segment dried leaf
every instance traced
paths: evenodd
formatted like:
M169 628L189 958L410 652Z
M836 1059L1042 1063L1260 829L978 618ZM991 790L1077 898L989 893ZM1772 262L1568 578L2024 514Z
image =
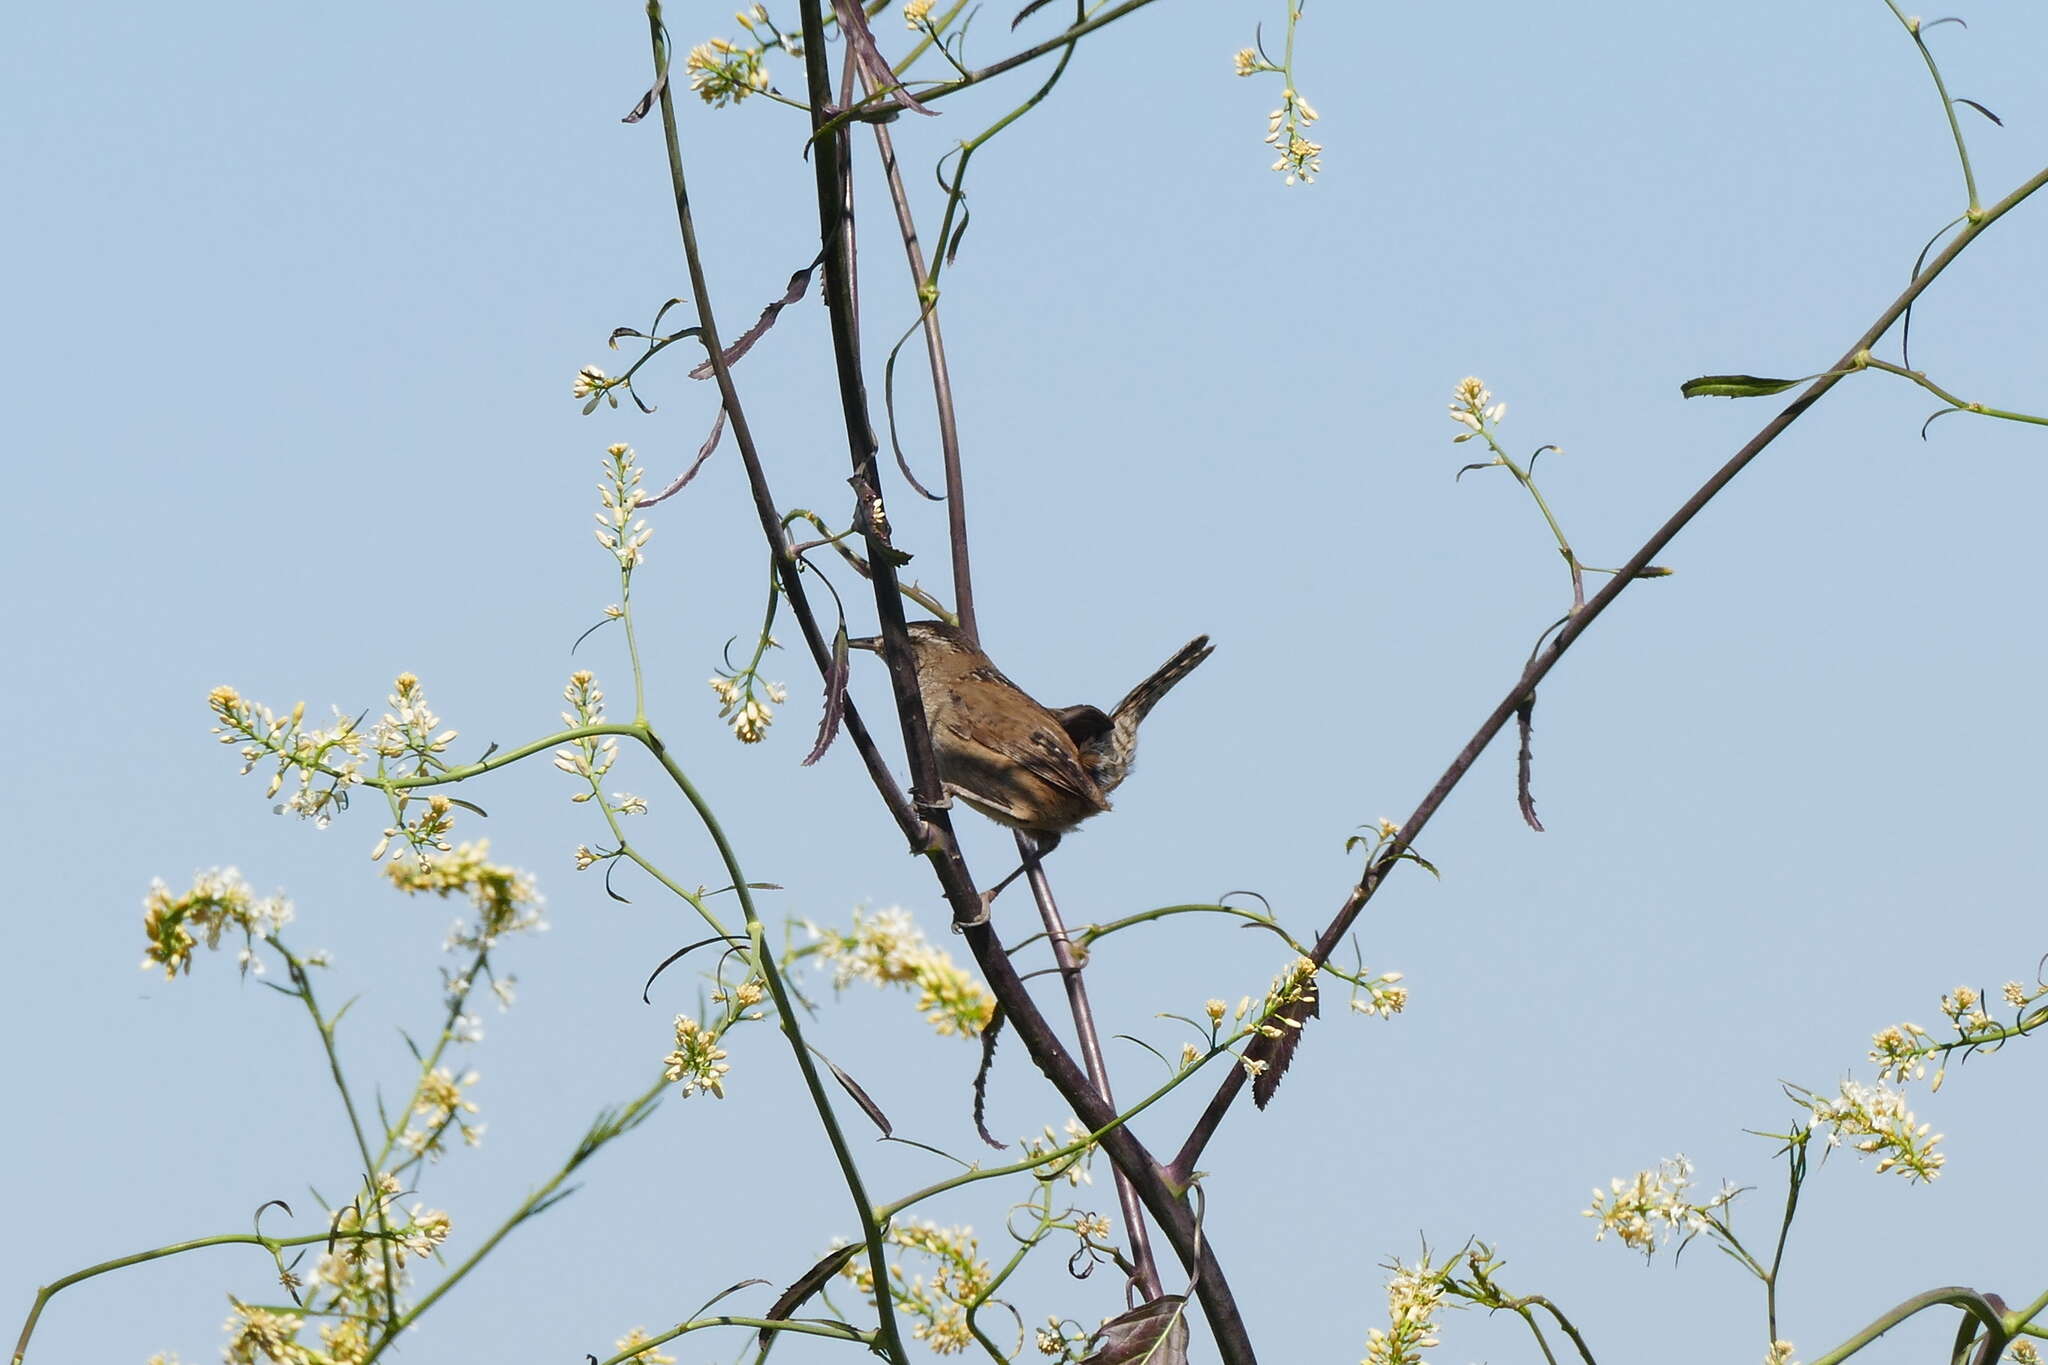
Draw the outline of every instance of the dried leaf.
M693 480L719 444L725 427L727 414L722 404L717 412L712 429L702 444L694 461L683 474L654 496L643 496L636 505L643 508L657 504L679 492Z
M993 1009L989 1020L981 1034L982 1055L973 1085L973 1116L978 1134L984 1142L997 1150L1007 1150L1007 1145L992 1136L985 1123L986 1084L991 1071L996 1045L1004 1020L1004 1012L999 1003Z
M737 363L774 324L782 310L802 298L814 273L823 261L822 251L809 265L792 274L782 296L765 307L754 325L722 352L728 368ZM688 372L691 378L701 380L711 377L716 370L708 358Z
M1297 999L1283 1006L1269 1017L1269 1022L1281 1029L1278 1037L1260 1036L1246 1051L1247 1059L1267 1063L1253 1081L1254 1102L1260 1110L1266 1108L1290 1065L1307 1019L1319 1016L1320 989L1314 993Z
M835 634L831 661L825 677L825 699L818 734L813 748L802 762L802 766L811 766L824 756L836 736L844 714L848 680L850 672L848 641L843 621Z
M650 112L667 83L668 73L665 69L650 88L621 121L627 124L638 122Z
M1187 1365L1189 1332L1185 1317L1185 1296L1167 1295L1150 1301L1105 1322L1091 1340L1092 1352L1079 1363L1083 1365Z
M1544 832L1544 827L1537 815L1531 790L1533 714L1535 695L1532 691L1517 708L1516 715L1519 743L1517 757L1517 788L1518 806L1525 821L1535 832Z
M865 8L858 0L832 0L839 27L847 40L849 54L861 70L871 88L885 90L899 106L929 116L936 116L935 112L924 106L904 88L885 57L881 54L870 29Z
M812 1053L823 1061L848 1094L863 1110L885 1137L893 1135L893 1126L877 1103L844 1071L816 1048L811 1048Z
M788 1287L762 1316L775 1321L788 1320L797 1308L818 1292L862 1250L860 1243L853 1243L830 1251ZM770 1346L777 1329L767 1326L758 1332L759 1345L765 1350Z

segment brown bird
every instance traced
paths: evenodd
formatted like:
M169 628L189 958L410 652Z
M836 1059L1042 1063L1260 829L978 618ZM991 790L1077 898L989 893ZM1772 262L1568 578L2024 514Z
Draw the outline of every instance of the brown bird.
M915 621L908 626L922 700L945 790L996 821L1034 836L1043 853L1080 822L1111 807L1107 795L1124 781L1134 764L1138 727L1159 699L1213 651L1205 635L1190 642L1107 713L1090 704L1048 710L1006 677L957 627L934 621ZM879 637L848 642L855 647L879 651Z

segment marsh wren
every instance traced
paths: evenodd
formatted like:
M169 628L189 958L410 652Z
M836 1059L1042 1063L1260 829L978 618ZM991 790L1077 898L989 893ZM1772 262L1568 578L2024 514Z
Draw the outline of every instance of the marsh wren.
M997 822L1033 835L1043 853L1080 822L1111 808L1107 795L1123 782L1133 766L1139 725L1160 699L1213 651L1205 635L1190 642L1106 713L1091 704L1047 709L1007 678L957 627L936 621L914 621L907 625L922 699L942 782L948 792ZM878 651L882 641L877 637L848 642L855 647Z

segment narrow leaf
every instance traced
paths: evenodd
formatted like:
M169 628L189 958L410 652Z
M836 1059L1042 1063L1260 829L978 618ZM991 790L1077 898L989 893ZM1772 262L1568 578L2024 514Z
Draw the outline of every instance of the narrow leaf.
M692 943L676 951L663 960L652 973L643 987L643 1003L651 1003L649 992L654 981L670 966L696 950L714 943L742 943L747 940L742 935L725 935L706 938Z
M1032 0L1014 17L1011 26L1012 32L1028 17L1049 4L1052 0Z
M852 1077L814 1047L810 1051L824 1062L848 1094L862 1109L885 1137L893 1136L893 1127L886 1115L879 1106Z
M1957 407L1950 407L1935 412L1924 422L1920 433L1924 442L1927 438L1927 433L1933 422L1941 417L1964 410Z
M835 633L831 660L825 679L825 699L818 734L813 748L802 762L802 766L811 766L823 757L836 736L843 717L850 669L850 654L845 627L843 621Z
M653 84L633 107L629 114L622 118L622 123L631 124L642 120L649 113L660 96L667 83L668 71L664 70Z
M996 1150L1007 1150L1007 1145L993 1137L985 1123L986 1084L991 1071L997 1042L1004 1020L1004 1011L999 1003L994 1008L988 1023L981 1032L982 1055L973 1084L973 1116L977 1132L984 1142Z
M792 274L782 296L765 307L754 325L737 340L723 351L725 362L728 368L738 362L775 323L781 311L802 298L813 274L823 262L822 252L809 265ZM689 371L690 378L702 380L715 374L715 368L708 359Z
M726 422L726 409L721 405L717 411L712 429L700 447L696 458L684 473L654 496L642 496L636 506L643 507L655 505L679 492L693 480L719 444Z
M1535 694L1531 691L1516 709L1516 719L1519 742L1517 756L1517 792L1518 806L1526 823L1536 832L1544 832L1544 827L1537 815L1531 790L1533 713Z
M2003 127L2003 122L1999 117L1983 105L1974 100L1960 97L1955 101L1970 107L1975 110L1998 126Z
M787 1321L800 1306L817 1293L837 1275L862 1249L860 1243L852 1243L828 1252L785 1290L762 1316L773 1321ZM777 1329L765 1326L758 1333L759 1344L765 1351L771 1344Z
M1777 379L1738 374L1701 376L1681 384L1682 397L1716 396L1734 398L1763 397L1783 392L1803 382L1803 379Z

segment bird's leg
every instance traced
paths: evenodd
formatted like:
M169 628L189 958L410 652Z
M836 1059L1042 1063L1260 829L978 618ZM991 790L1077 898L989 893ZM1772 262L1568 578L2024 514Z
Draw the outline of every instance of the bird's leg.
M1013 882L1030 871L1059 844L1062 835L1055 833L1032 834L1020 830L1015 832L1025 861L1004 877L992 888L982 894L980 912L977 919L965 923L955 922L955 931L988 922L992 905L1001 892Z

